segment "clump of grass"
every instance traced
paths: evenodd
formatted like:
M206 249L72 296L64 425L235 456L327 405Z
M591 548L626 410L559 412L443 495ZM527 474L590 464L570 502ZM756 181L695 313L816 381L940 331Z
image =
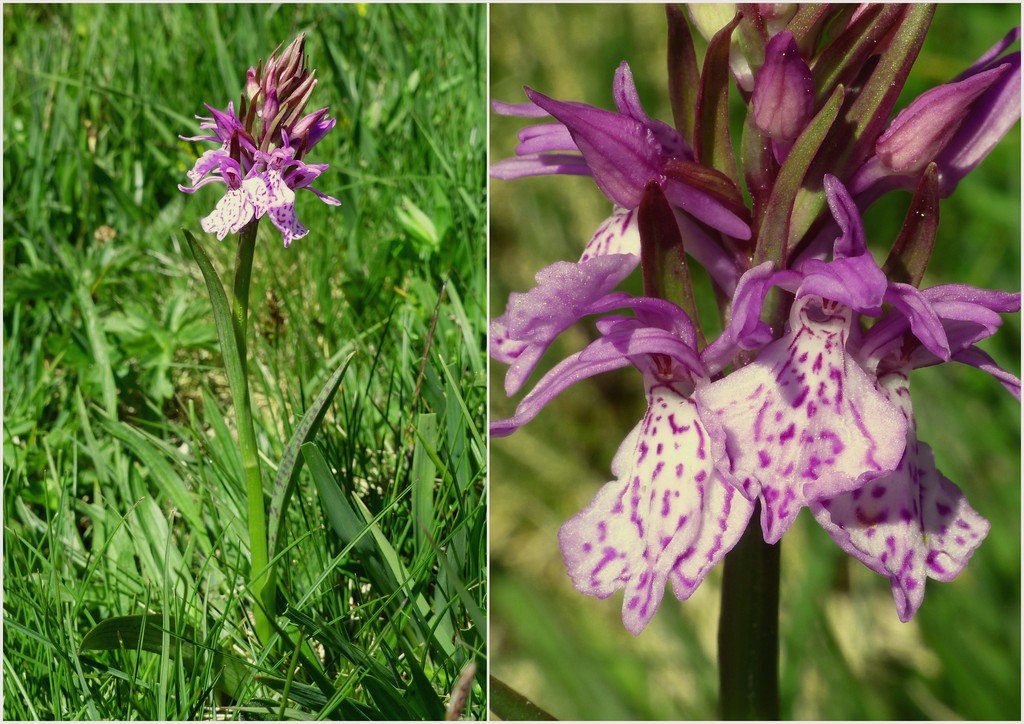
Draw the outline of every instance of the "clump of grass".
M484 11L480 6L5 6L4 535L4 717L12 719L146 719L268 716L274 718L440 718L457 692L466 719L485 716L484 288ZM286 444L334 370L351 354L340 388L301 455L305 464L278 532L277 644L263 648L253 636L245 494L227 390L205 290L178 229L197 229L215 194L186 199L176 188L200 148L177 139L192 132L203 100L234 98L247 66L302 30L318 74L318 94L340 122L315 159L332 164L320 187L344 202L336 214L314 202L299 208L310 235L285 251L266 229L260 233L251 297L250 379L257 439L265 468L275 475ZM219 270L229 268L234 246L203 240Z

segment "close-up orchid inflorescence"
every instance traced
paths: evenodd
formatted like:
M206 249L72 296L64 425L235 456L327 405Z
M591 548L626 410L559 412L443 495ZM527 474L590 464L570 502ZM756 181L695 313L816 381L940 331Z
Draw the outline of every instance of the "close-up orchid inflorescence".
M225 183L227 190L212 213L201 220L202 229L222 239L229 233L237 233L251 221L267 215L283 236L285 247L309 233L297 218L294 205L296 190L307 188L328 205L339 205L340 201L309 186L328 168L328 164L307 164L302 159L334 127L336 120L327 118L329 108L302 115L316 85L315 71L307 70L304 51L305 35L301 34L279 55L280 47L263 62L249 69L237 114L234 103L229 102L225 112L206 104L213 117L198 117L201 129L213 134L182 138L189 141L208 141L219 143L221 147L204 151L187 175L193 186L179 186L180 190L190 193L209 183Z
M766 561L804 506L841 549L889 580L899 621L909 621L923 604L927 578L949 582L961 573L990 530L988 521L969 504L963 491L937 469L931 447L917 437L911 383L916 369L954 361L987 372L1019 401L1020 381L976 345L998 331L1002 314L1020 312L1020 293L950 283L921 288L936 237L940 204L1020 119L1019 27L1011 30L969 68L901 108L896 104L933 19L934 5L758 5L668 6L668 91L673 123L652 119L643 108L630 66L623 60L611 79L615 110L555 99L526 86L527 103L493 103L494 112L537 122L521 129L515 156L492 164L492 177L507 180L550 174L591 177L613 208L574 261L558 261L538 272L533 290L511 294L503 314L491 322L491 355L507 367L505 393L516 396L555 339L585 318L599 316L589 344L547 370L519 402L512 417L491 423L492 437L509 435L536 417L555 396L583 379L628 366L640 371L648 409L613 457L610 481L559 530L558 545L576 590L603 599L622 589L622 621L634 635L648 627L668 588L685 601L754 525ZM861 218L868 207L892 191L913 192L897 238L868 238ZM704 329L691 279L694 264L703 267L718 303L722 331ZM730 103L730 75L746 114L737 125ZM639 265L643 296L619 289ZM736 624L723 592L721 632ZM776 599L762 605L776 618ZM696 49L707 41L702 64Z

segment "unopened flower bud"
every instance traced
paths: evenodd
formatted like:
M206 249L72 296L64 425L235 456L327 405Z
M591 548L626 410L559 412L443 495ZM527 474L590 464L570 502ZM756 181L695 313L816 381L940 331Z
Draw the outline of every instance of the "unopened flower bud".
M945 84L924 93L897 115L886 131L878 139L875 149L877 157L890 169L899 173L917 173L942 152L971 113L974 102L1009 70L1008 64L982 72L958 82Z
M814 96L813 79L809 68L800 55L792 33L787 31L778 34L769 41L765 53L765 63L757 73L752 99L753 116L756 127L775 140L794 141L814 114Z

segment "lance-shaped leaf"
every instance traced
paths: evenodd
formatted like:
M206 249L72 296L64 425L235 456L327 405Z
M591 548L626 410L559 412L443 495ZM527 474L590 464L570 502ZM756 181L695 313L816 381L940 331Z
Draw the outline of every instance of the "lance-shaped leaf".
M199 265L207 287L213 308L216 328L224 362L233 404L236 410L248 409L245 371L239 347L240 343L237 339L233 320L227 297L219 276L203 247L188 230L183 230L189 249Z
M844 95L844 88L839 85L829 100L807 126L797 140L779 171L763 218L757 230L757 246L755 250L753 265L756 266L771 260L781 268L784 264L793 231L791 227L791 217L799 212L795 205L808 169L818 150L837 117ZM816 193L824 200L824 194L819 187Z
M167 629L163 627L164 616L160 613L147 614L111 617L100 622L85 635L80 646L80 651L101 650L140 650L180 659L184 670L192 670L196 663L196 656L204 649L211 651L213 657L212 670L216 680L216 689L236 700L249 676L249 664L218 649L210 649L197 640L194 629L187 625L179 627L173 618L168 618Z
M933 249L939 218L939 177L937 164L931 163L925 170L907 213L904 223L883 267L883 271L890 281L906 283L918 288L922 280Z
M818 45L819 38L826 24L845 23L844 16L853 13L854 6L845 6L826 3L807 3L800 6L785 28L792 33L803 56L808 59L813 56Z
M670 3L665 6L668 29L668 87L674 123L678 132L683 138L690 139L694 137L696 104L700 78L692 35L684 13L678 5Z
M650 181L639 206L638 219L641 249L644 295L664 299L678 304L694 323L701 349L705 343L696 312L696 305L686 261L684 245L674 213L660 187L655 181Z
M738 14L731 22L717 32L710 43L705 57L697 103L695 132L693 138L694 153L698 162L722 172L738 186L739 176L730 138L729 97L729 54L731 35L741 19Z
M823 102L839 83L850 88L870 56L877 53L878 47L902 15L903 7L897 4L868 4L858 18L822 50L813 63L812 71L818 102Z
M328 408L340 386L342 378L355 352L348 354L328 379L314 401L306 411L283 450L273 489L271 502L268 513L268 552L272 558L275 554L279 530L297 477L302 468L304 458L299 454L303 444L312 439L318 431Z

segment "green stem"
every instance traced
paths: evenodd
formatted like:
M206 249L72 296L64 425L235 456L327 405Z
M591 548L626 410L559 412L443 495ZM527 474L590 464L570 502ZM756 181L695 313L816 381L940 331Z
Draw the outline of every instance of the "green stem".
M780 544L770 545L763 541L760 523L760 504L757 504L741 540L725 558L718 640L719 652L720 707L722 718L728 720L778 720L780 715L778 688L778 606L780 563Z
M274 612L274 587L266 585L269 580L266 513L264 506L264 495L248 385L247 344L249 290L258 223L250 223L239 234L234 283L234 296L232 310L232 323L243 374L240 383L241 393L235 405L241 455L246 484L248 508L248 524L251 560L250 577L260 573L259 579L252 578L250 584L258 599L254 612L257 635L264 644L268 642L274 631L267 616Z

